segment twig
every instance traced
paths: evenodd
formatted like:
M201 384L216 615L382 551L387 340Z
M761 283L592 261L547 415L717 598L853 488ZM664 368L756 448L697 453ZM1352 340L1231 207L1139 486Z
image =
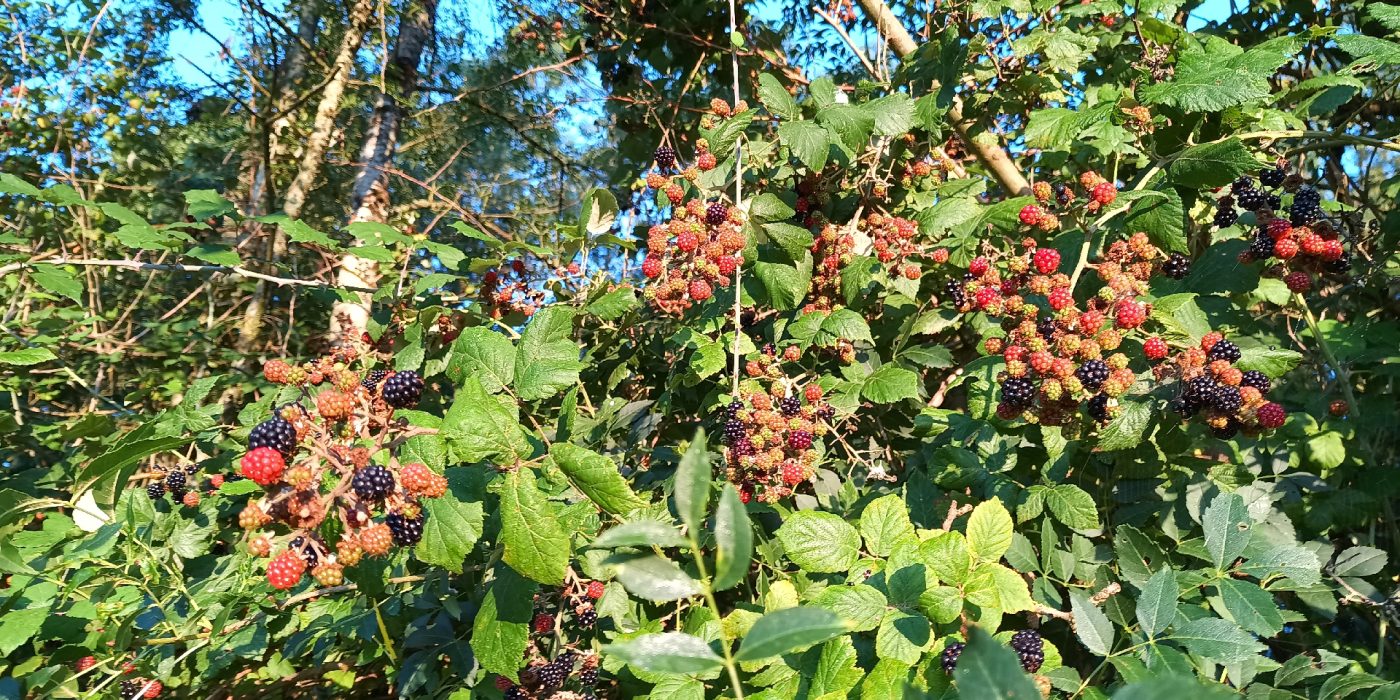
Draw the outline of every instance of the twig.
M227 274L261 280L282 286L298 286L328 289L337 289L373 293L376 289L352 286L342 286L324 282L281 277L260 273L240 266L167 264L145 263L133 260L99 259L72 259L59 257L13 263L0 267L0 276L39 262L44 264L118 268L145 271L165 271L220 274Z
M875 67L864 54L862 50L855 44L843 26L839 23L837 19L819 7L813 7L813 12L831 25L872 77L879 78Z

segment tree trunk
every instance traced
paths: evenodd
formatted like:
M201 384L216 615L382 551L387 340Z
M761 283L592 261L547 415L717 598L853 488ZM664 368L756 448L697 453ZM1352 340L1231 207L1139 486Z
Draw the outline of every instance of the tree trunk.
M437 0L407 0L400 21L387 72L391 83L396 84L398 99L386 91L379 92L359 157L361 164L356 176L352 192L351 222L387 222L390 202L385 171L393 161L403 114L402 102L407 102L417 89L418 73L424 50L434 41ZM354 300L337 302L333 308L328 329L332 341L345 335L363 333L369 317L370 297L369 293L356 293ZM379 281L380 271L376 262L348 253L338 262L337 284L374 288Z
M308 195L320 173L346 87L353 72L355 55L360 49L374 6L373 0L356 0L350 11L346 32L333 63L315 113L311 131L304 144L299 168L284 197L282 211L288 218L295 219L300 217ZM245 356L253 351L261 331L269 290L266 281L259 281L242 322L236 348ZM273 232L268 258L275 261L286 249L280 228ZM290 123L291 116L279 113L270 137L280 144L287 140L280 137ZM304 73L306 57L302 55L297 70ZM298 37L303 39L306 26L299 26ZM314 11L311 33L314 39Z

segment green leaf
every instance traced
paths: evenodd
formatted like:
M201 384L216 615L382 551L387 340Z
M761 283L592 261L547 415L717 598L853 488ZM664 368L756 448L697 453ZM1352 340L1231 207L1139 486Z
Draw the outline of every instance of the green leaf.
M1355 58L1358 63L1364 63L1368 66L1384 66L1400 64L1400 43L1389 41L1384 39L1356 34L1349 34L1332 37L1341 49Z
M764 73L759 76L758 96L761 103L773 114L783 119L796 119L801 115L797 103L788 91L774 75Z
M68 298L75 302L80 304L84 303L82 282L77 276L58 266L43 264L36 264L32 269L32 280L45 291Z
M1346 457L1346 450L1340 434L1334 431L1327 431L1311 437L1307 443L1307 451L1310 460L1323 468L1328 469L1334 468L1342 464Z
M796 308L806 296L810 282L810 273L803 267L778 263L759 261L754 267L756 276L763 284L774 307L780 310L790 310Z
M1151 637L1155 637L1172 623L1176 616L1179 591L1176 581L1175 571L1168 566L1162 566L1147 582L1143 587L1136 604L1136 617L1144 633Z
M823 642L846 632L846 626L835 613L824 608L803 606L781 609L768 613L755 622L743 640L734 658L738 661L752 661L780 655Z
M1113 700L1226 700L1239 697L1236 693L1219 684L1204 684L1192 678L1173 676L1162 676L1139 682L1135 682L1114 693Z
M241 258L235 249L226 245L210 243L203 243L185 251L187 255L212 264L230 267L239 266L242 262Z
M1034 700L1041 697L1040 692L1021 666L1015 652L999 643L980 627L969 627L967 645L959 657L954 674L960 697L1006 700Z
M1385 685L1386 681L1373 675L1362 672L1349 672L1344 675L1335 675L1327 679L1322 685L1317 696L1318 700L1338 700L1352 695L1361 690L1372 688ZM1370 700L1379 700L1376 693L1370 696Z
M336 242L325 234L313 228L299 220L293 220L282 214L273 214L258 217L254 220L263 223L268 223L278 225L292 242L318 245L327 249L336 250L341 248Z
M874 116L874 133L881 136L901 136L914 126L915 104L908 94L896 92L889 95L870 101L863 107Z
M24 366L30 366L58 359L51 351L45 348L32 347L18 350L0 352L0 364Z
M875 120L871 112L861 106L846 104L835 104L819 110L816 115L817 121L833 130L847 147L854 150L862 147L868 140L875 125Z
M483 669L519 681L520 661L529 645L530 627L533 615L533 598L538 587L536 583L521 577L509 568L497 566L495 577L483 600L473 624L470 642L473 654Z
M597 548L636 547L673 547L686 545L687 540L673 525L653 520L635 520L623 523L608 530L598 537L591 546Z
M700 527L705 518L709 503L712 473L704 428L698 428L681 460L675 475L674 497L681 520L694 531Z
M617 578L629 592L654 602L666 602L701 594L701 585L670 560L654 554L616 554L605 561L615 567Z
M1237 494L1221 493L1213 499L1202 515L1205 546L1217 568L1224 569L1242 554L1250 539L1250 519L1243 499Z
M615 515L625 514L644 505L643 501L634 493L612 460L585 448L567 443L555 443L549 451L555 463L574 486L581 491L600 508Z
M1261 372L1271 379L1280 378L1299 364L1303 358L1301 354L1293 350L1277 348L1268 348L1260 346L1241 348L1241 358L1236 363L1236 367L1242 371L1255 370Z
M679 632L668 632L643 635L634 639L607 646L604 651L605 655L615 657L633 667L643 671L656 673L697 674L723 667L724 662L706 642L694 636Z
M1071 609L1076 635L1088 650L1099 656L1108 656L1112 649L1115 637L1114 627L1102 610L1092 603L1089 593L1081 589L1070 589Z
M994 586L998 595L999 603L998 607L1005 613L1014 613L1036 609L1037 605L1031 597L1026 579L1015 571L1001 564L983 564L978 570L985 568L990 572Z
M790 219L797 213L774 194L765 192L750 200L749 215L754 221L762 222L780 221Z
M1388 557L1385 551L1376 548L1361 546L1354 546L1346 549L1338 554L1332 567L1333 574L1342 577L1361 577L1372 576L1384 570Z
M446 371L448 378L457 385L465 384L470 377L476 376L485 392L496 394L514 381L516 366L515 349L507 336L480 326L464 329L454 342Z
M984 561L995 561L1000 559L1010 547L1013 536L1013 521L1010 514L998 498L978 504L972 512L966 528L968 549L975 558Z
M1176 184L1197 189L1208 189L1229 184L1241 175L1261 170L1262 164L1237 138L1232 137L1222 141L1207 143L1190 147L1180 153L1167 169L1167 176Z
M858 584L853 586L835 585L823 589L815 601L817 605L830 609L843 619L851 631L860 632L876 629L883 619L888 599L877 589L867 584Z
M587 305L584 310L588 313L605 321L611 321L616 320L638 306L638 301L635 291L632 287L623 286L610 291Z
M35 635L43 624L51 616L47 606L17 610L8 610L0 619L0 654L8 656Z
M936 535L920 544L920 559L928 564L942 582L954 585L961 585L966 579L971 567L971 556L967 542L961 532L945 532Z
M1107 451L1130 449L1138 446L1146 433L1152 418L1152 408L1148 401L1120 401L1118 414L1101 432L1098 446L1100 450Z
M1123 223L1125 230L1145 232L1153 244L1169 252L1178 252L1185 253L1189 251L1185 228L1186 219L1183 200L1175 187L1159 182L1152 191L1164 196L1139 199L1133 202Z
M789 147L798 160L814 172L821 172L827 161L830 145L827 129L816 123L808 121L788 121L778 125L777 132L783 144Z
M1078 530L1097 530L1100 526L1097 509L1092 497L1080 487L1070 484L1060 484L1044 493L1045 501L1055 518L1069 527Z
M775 222L762 225L767 236L783 250L792 261L799 262L804 260L813 243L813 235L805 228L787 223Z
M506 464L528 457L532 449L519 423L518 408L512 399L487 394L477 376L471 376L458 390L443 422L442 434L459 460L463 462L476 462L495 457Z
M236 212L236 206L213 190L203 189L186 191L184 197L187 207L187 214L197 220L206 219Z
M1250 634L1229 621L1219 618L1207 617L1189 621L1176 627L1167 638L1183 643L1191 653L1205 657L1222 664L1238 663L1251 658L1264 651L1265 647Z
M859 523L859 530L865 541L867 551L878 557L888 557L897 541L914 535L915 531L903 499L898 494L888 494L869 503L862 512Z
M537 487L533 471L523 467L507 472L501 494L502 535L504 542L503 560L514 570L527 577L545 584L557 585L563 582L570 557L570 539L558 519L553 508Z
M894 403L902 400L918 398L920 385L918 374L912 371L893 364L884 364L867 378L861 388L861 395L872 402L884 404Z
M857 653L850 637L842 637L828 642L822 646L816 669L811 678L808 697L835 700L848 697L848 693L865 675L857 665Z
M1210 329L1209 321L1195 302L1195 294L1189 293L1168 295L1160 299L1153 306L1151 318L1166 327L1163 336L1169 340L1188 341L1192 344L1197 343Z
M13 175L8 173L0 173L0 194L12 194L36 197L41 196L41 190Z
M74 483L73 492L76 497L89 490L93 491L94 500L100 506L110 506L116 503L118 495L136 469L139 461L153 455L184 446L195 439L192 435L154 437L154 423L148 423L143 427L126 434L104 453L91 461L81 469Z
M1264 637L1271 637L1276 635L1284 628L1284 619L1274 600L1274 596L1255 583L1231 578L1224 578L1216 582L1223 604L1233 620L1244 629Z
M824 573L845 571L855 564L859 552L860 540L857 530L839 516L831 513L812 511L800 511L789 516L776 533L788 558L801 568L810 572Z
M1267 75L1260 76L1246 68L1238 68L1210 58L1197 57L1190 60L1180 60L1173 80L1145 85L1139 92L1140 100L1146 104L1168 105L1189 112L1216 112L1270 96Z
M449 488L443 496L423 501L427 517L423 527L423 535L414 552L420 561L445 568L455 573L461 573L464 561L483 533L485 489L481 469L457 467L444 471Z
M853 343L863 341L873 344L874 343L868 323L860 314L850 308L842 308L833 311L824 318L813 338L813 342L822 346L831 346L839 339L845 339Z
M876 656L881 659L894 659L910 665L914 665L932 640L932 633L928 619L922 615L908 613L895 609L887 610L884 618L876 634Z
M548 398L577 382L580 370L586 365L580 361L580 348L571 336L576 311L570 307L556 305L547 307L534 316L522 335L516 349L515 376L514 385L519 398L527 401Z
M748 572L753 554L753 536L752 525L745 507L734 487L727 483L721 492L714 519L714 536L717 551L713 586L714 590L726 590L740 583Z

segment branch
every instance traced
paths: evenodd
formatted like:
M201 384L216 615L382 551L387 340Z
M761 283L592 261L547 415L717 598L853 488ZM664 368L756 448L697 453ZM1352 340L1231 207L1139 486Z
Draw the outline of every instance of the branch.
M1008 193L1015 195L1029 194L1031 190L1029 183L1012 161L1004 148L998 144L981 142L974 139L971 133L971 125L963 114L961 98L955 96L948 112L948 119L967 147L984 167L988 169ZM860 5L875 22L878 31L901 58L914 54L918 47L913 37L883 0L859 0Z
M374 293L376 289L350 286L341 286L324 282L281 277L260 273L240 266L167 264L145 263L133 260L75 259L60 258L42 258L43 264L118 268L145 271L172 271L198 273L227 274L259 280L282 286L296 286L329 289L343 289L351 291ZM31 261L12 263L0 267L0 276L24 268L41 261L37 259Z

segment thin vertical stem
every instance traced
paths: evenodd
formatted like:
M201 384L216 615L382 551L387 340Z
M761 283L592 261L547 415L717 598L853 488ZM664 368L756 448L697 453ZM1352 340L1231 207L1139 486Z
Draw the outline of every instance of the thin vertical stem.
M734 291L733 314L734 335L731 350L733 356L732 375L732 393L737 399L739 388L741 363L740 342L742 331L742 319L741 264L735 268L732 284ZM736 109L741 99L739 63L737 48L734 44L734 38L737 33L737 12L735 0L729 0L729 25L731 61L733 73L733 103ZM734 179L734 206L739 206L742 201L742 136L735 140L734 151L735 168Z

